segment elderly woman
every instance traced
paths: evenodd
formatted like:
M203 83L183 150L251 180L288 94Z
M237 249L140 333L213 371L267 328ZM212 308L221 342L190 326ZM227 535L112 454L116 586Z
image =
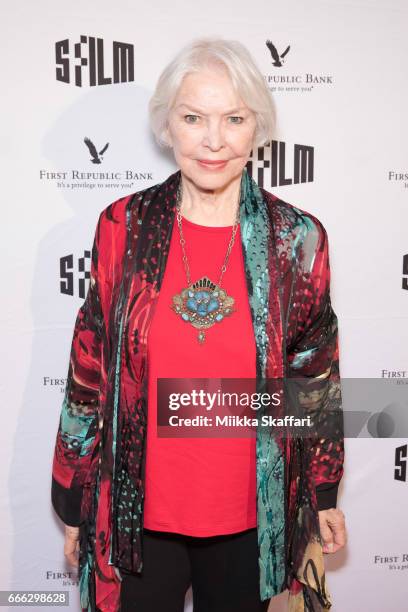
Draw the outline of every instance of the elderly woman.
M65 556L79 567L81 610L153 612L183 612L186 591L192 586L194 612L254 612L267 609L271 597L289 588L289 610L298 612L328 610L332 603L325 581L323 553L333 553L346 544L344 514L336 508L337 490L343 471L342 417L326 437L280 436L271 428L258 427L253 437L159 437L157 379L223 378L264 380L302 377L319 383L318 401L314 400L313 413L324 423L330 409L341 413L337 320L331 305L328 242L323 224L314 216L274 196L258 186L245 169L252 149L272 140L274 109L269 91L256 64L242 44L212 37L191 42L162 72L149 106L153 131L159 143L172 148L178 169L161 183L115 201L100 213L93 244L89 290L75 322L66 390L55 447L52 478L52 504L66 526Z

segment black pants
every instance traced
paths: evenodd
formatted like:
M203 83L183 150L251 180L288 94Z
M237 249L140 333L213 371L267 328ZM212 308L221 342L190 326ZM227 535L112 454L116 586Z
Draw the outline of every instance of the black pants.
M259 594L259 575L257 537L256 527L248 530L233 534L207 537L196 537L162 531L144 530L143 539L143 569L141 574L122 574L123 578L121 586L121 612L183 612L185 595L191 584L193 593L193 612L267 612L269 600L261 602Z

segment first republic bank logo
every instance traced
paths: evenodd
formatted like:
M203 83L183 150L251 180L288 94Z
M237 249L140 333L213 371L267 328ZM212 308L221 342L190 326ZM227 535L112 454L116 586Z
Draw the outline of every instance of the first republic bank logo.
M276 70L265 76L267 83L277 84L271 90L297 92L309 91L316 86L332 85L334 81L333 75L325 74L316 74L311 72L307 72L303 74L295 73L286 73L284 69L282 74L281 69L286 67L286 61L288 53L292 49L291 45L277 45L270 39L266 39L265 44L269 52L269 60L274 69L279 69L280 74L276 74Z
M78 42L73 42L68 39L61 40L55 43L56 80L81 87L85 85L95 86L129 82L134 81L134 45L128 43L113 41L112 46L106 45L103 39L90 36L81 35ZM108 62L112 72L107 73L107 66Z

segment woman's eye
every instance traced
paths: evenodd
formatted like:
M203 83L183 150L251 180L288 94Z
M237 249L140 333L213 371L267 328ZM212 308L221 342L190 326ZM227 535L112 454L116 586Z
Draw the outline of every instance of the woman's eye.
M234 123L238 124L243 122L244 118L239 116L230 116L232 117L228 117L233 120L232 123ZM235 121L236 120L238 121Z
M198 116L196 115L185 115L185 118L188 123L196 123L198 122L194 119L198 119ZM191 118L194 120L189 120Z

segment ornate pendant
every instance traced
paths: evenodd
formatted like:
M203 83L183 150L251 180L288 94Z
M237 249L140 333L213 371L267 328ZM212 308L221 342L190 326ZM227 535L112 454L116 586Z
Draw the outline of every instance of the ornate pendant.
M183 289L180 293L173 296L173 303L170 307L184 320L199 330L198 337L198 341L202 344L205 339L205 330L215 324L222 321L226 316L230 316L235 310L233 309L234 299L207 277L203 277L188 287Z

